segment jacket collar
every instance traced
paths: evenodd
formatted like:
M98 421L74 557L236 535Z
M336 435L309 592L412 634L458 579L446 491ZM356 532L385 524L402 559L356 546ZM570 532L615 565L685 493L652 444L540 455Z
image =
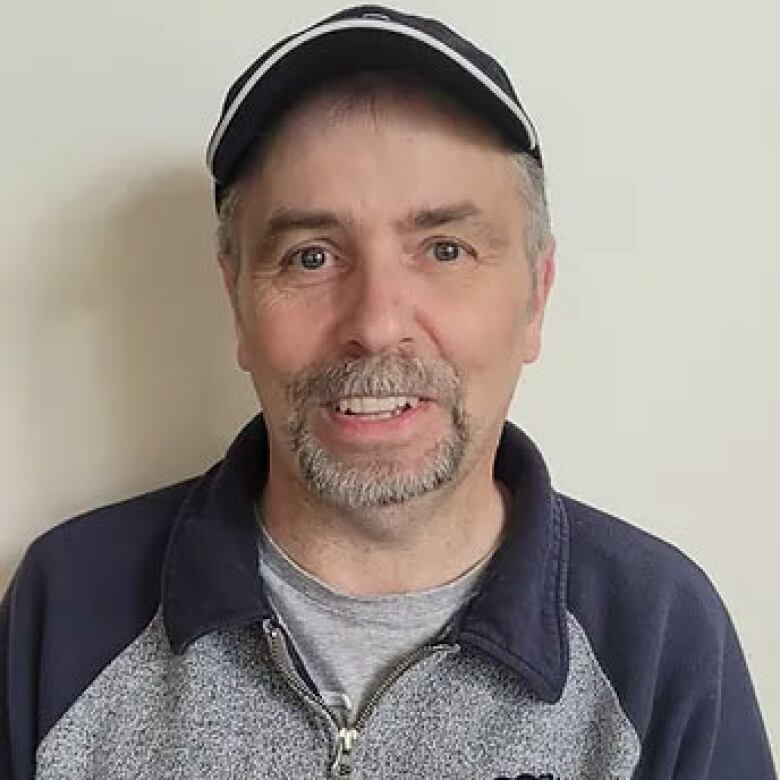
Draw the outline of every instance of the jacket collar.
M488 566L480 591L468 606L454 632L457 641L479 648L515 671L541 700L549 702L557 701L561 696L568 672L568 640L566 606L566 581L568 557L568 529L561 502L552 490L547 469L537 448L522 431L510 423L505 423L496 456L494 474L510 491L511 498L505 538Z
M495 477L508 487L511 495L510 519L505 539L487 569L480 591L462 614L452 633L452 640L475 647L512 669L542 701L554 702L561 696L568 669L565 592L568 539L565 517L559 501L552 490L547 470L537 448L518 428L506 422L500 441L494 468ZM258 415L236 438L223 460L194 483L173 525L163 565L162 582L163 619L173 651L180 654L196 639L214 630L256 623L273 614L259 576L257 534L254 500L265 484L268 470L268 441L263 419Z

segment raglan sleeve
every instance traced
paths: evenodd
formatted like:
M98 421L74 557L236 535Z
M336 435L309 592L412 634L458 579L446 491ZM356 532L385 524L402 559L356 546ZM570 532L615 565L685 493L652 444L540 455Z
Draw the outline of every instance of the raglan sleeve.
M11 780L9 720L8 683L8 653L10 612L10 588L0 604L0 694L1 698L0 703L0 780Z
M0 780L28 780L34 776L34 758L37 739L37 716L36 693L38 689L38 664L41 630L41 617L45 611L42 603L40 583L35 564L28 555L18 569L0 604Z
M639 753L632 780L777 780L768 740L744 654L726 606L706 573L679 550L624 522L568 498L565 504L572 531L568 589L569 606L587 634L595 655L637 737Z
M700 702L700 712L694 711L688 732L681 746L678 763L680 778L707 778L711 780L730 780L735 777L756 780L777 780L767 735L742 649L732 622L723 608L723 628L719 638L719 673L715 678L711 693Z
M745 658L733 624L718 595L711 588L706 609L689 612L684 628L667 633L661 665L655 670L659 680L664 681L655 692L653 724L644 735L642 757L634 780L656 780L661 777L689 780L777 780L767 735ZM685 641L678 641L682 632Z

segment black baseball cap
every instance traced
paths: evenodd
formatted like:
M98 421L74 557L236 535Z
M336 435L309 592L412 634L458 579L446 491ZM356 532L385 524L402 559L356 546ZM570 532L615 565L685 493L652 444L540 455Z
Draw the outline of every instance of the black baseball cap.
M207 147L207 163L215 182L215 200L218 207L224 192L235 179L247 154L261 135L306 92L326 81L360 71L373 70L402 70L434 85L495 127L514 149L528 153L541 165L542 159L536 130L520 102L506 73L496 60L438 20L411 15L378 5L364 5L346 9L278 42L249 66L228 90L219 120Z

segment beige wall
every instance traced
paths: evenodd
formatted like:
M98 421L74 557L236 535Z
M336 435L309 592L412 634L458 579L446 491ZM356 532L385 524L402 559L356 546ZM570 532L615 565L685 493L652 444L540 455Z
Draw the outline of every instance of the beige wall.
M501 56L539 125L547 159L559 246L559 282L552 302L543 361L526 375L512 413L542 445L559 488L624 516L681 546L709 572L729 605L740 632L775 745L780 744L780 697L777 556L780 540L777 488L780 380L777 340L780 330L777 189L780 171L779 4L774 0L663 0L643 4L612 0L588 2L409 2L407 7L442 15ZM32 537L73 513L192 474L213 461L255 406L248 384L233 366L231 326L211 252L211 206L201 153L226 85L260 48L285 31L338 6L330 2L75 1L6 8L0 70L3 206L0 210L0 470L3 498L0 528L0 585L6 581Z

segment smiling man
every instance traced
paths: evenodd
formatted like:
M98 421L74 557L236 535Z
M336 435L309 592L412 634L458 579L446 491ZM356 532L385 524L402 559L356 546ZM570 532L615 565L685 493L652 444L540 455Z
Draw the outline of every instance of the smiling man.
M310 574L356 595L407 592L448 583L495 547L505 521L502 489L492 476L495 451L521 365L536 358L543 310L553 275L552 243L545 223L528 254L528 166L490 125L469 115L439 93L397 73L367 74L329 83L287 112L238 177L223 216L222 267L235 312L239 363L254 379L269 435L270 475L261 501L265 527L272 539Z
M521 369L538 357L543 314L554 277L554 257L537 134L500 65L440 23L373 6L349 9L281 42L249 67L230 90L208 150L219 220L219 259L236 326L238 362L253 380L263 412L238 437L221 463L199 478L87 515L55 529L32 545L3 604L1 778L317 777L508 778L772 778L775 774L745 663L729 618L707 578L679 552L622 522L553 491L540 452L506 417Z

